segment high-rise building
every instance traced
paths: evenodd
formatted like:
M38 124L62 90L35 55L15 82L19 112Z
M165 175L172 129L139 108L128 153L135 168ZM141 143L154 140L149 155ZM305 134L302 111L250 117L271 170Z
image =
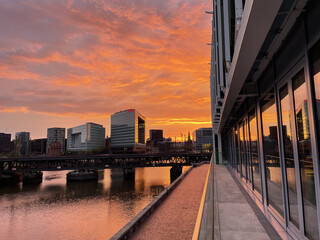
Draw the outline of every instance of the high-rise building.
M212 132L212 128L201 128L197 130L196 131L196 150L199 151L209 151L212 149L213 137Z
M1 133L0 134L0 153L4 154L9 153L13 150L13 148L11 140L11 134Z
M105 128L101 125L93 123L87 123L82 125L67 129L67 151L86 151L98 149L106 147L105 146Z
M15 150L19 152L22 155L29 155L30 153L29 140L30 142L30 133L28 132L17 132L15 135Z
M134 152L140 152L145 151L145 117L140 114L139 112L134 109L130 109L121 111L111 115L111 150L113 153Z
M49 154L49 152L50 146L54 147L58 145L55 144L52 145L51 143L55 143L59 142L61 147L60 154L65 151L65 128L61 128L56 127L52 128L48 128L47 131L47 136L46 149L46 153Z
M230 171L254 200L281 236L290 239L319 239L320 225L320 110L319 102L320 94L320 1L316 0L290 0L246 1L242 0L226 1L213 0L213 10L206 12L212 14L211 65L210 81L212 122L214 146L217 140L218 153L214 147L213 161L228 164Z

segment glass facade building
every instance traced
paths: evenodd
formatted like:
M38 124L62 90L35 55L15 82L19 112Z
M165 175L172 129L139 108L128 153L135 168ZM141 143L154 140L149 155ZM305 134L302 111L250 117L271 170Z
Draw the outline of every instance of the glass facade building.
M22 155L29 155L30 153L30 142L29 144L30 138L30 133L28 132L17 132L15 135L15 141L14 146L16 151L17 151Z
M212 128L200 128L195 131L196 133L196 150L199 151L208 151L212 150L212 145L213 141L212 136Z
M86 151L103 148L105 147L105 128L101 125L93 123L87 123L76 127L70 128L67 131L67 151Z
M281 238L304 239L319 239L320 215L320 110L320 2L315 0L305 1L274 1L219 1L213 0L213 11L211 75L212 120L214 132L221 140L223 160L229 167L231 172L245 188L267 218L279 232Z
M145 151L145 117L140 114L139 112L134 109L129 109L127 110L121 111L111 115L111 149L112 153L136 152Z

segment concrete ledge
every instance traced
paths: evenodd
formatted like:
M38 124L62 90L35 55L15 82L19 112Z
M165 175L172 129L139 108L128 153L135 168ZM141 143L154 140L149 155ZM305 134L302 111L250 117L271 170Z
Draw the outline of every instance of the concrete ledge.
M190 172L195 166L191 166L191 167L175 180L169 187L164 190L157 196L141 211L133 218L122 228L110 239L112 240L120 240L129 239L129 238L147 219L166 198ZM196 165L199 166L203 164L203 163Z

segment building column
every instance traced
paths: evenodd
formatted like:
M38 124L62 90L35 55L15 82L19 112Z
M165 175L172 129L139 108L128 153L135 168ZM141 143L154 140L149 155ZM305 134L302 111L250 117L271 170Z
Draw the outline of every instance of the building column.
M212 145L213 153L213 161L215 165L217 163L216 159L217 161L216 156L216 149L215 145L216 147L215 138L215 134L211 135L213 136L213 141Z
M219 132L218 137L218 152L219 164L223 164L222 148L222 144L221 135Z

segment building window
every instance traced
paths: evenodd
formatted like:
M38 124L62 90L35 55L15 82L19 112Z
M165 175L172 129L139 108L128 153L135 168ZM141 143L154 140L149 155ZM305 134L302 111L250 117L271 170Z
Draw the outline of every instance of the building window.
M294 94L295 116L299 161L300 167L301 181L303 202L304 214L305 227L306 235L315 239L318 239L317 219L316 202L315 192L314 173L312 152L310 132L309 119L307 96L307 86L306 86L304 70L301 70L297 75L293 77L293 90Z
M246 178L246 169L245 160L244 137L243 127L243 123L241 123L239 130L240 149L241 168L241 176L244 178Z
M281 112L283 145L285 163L286 173L286 178L288 189L289 211L289 220L299 229L299 219L298 208L297 191L295 169L294 153L293 146L291 116L290 107L290 103L288 89L288 85L286 84L279 90L280 104Z
M282 179L278 145L277 120L277 111L275 101L274 91L272 89L261 102L262 110L263 141L264 151L264 158L266 169L266 173L268 197L268 204L274 209L283 217L284 211L282 188Z
M252 175L253 181L253 186L254 190L258 192L261 196L261 174L259 161L258 148L257 122L256 119L255 112L254 112L250 114L249 119L250 142L250 144L251 151L250 152L252 164L252 168L253 176Z

